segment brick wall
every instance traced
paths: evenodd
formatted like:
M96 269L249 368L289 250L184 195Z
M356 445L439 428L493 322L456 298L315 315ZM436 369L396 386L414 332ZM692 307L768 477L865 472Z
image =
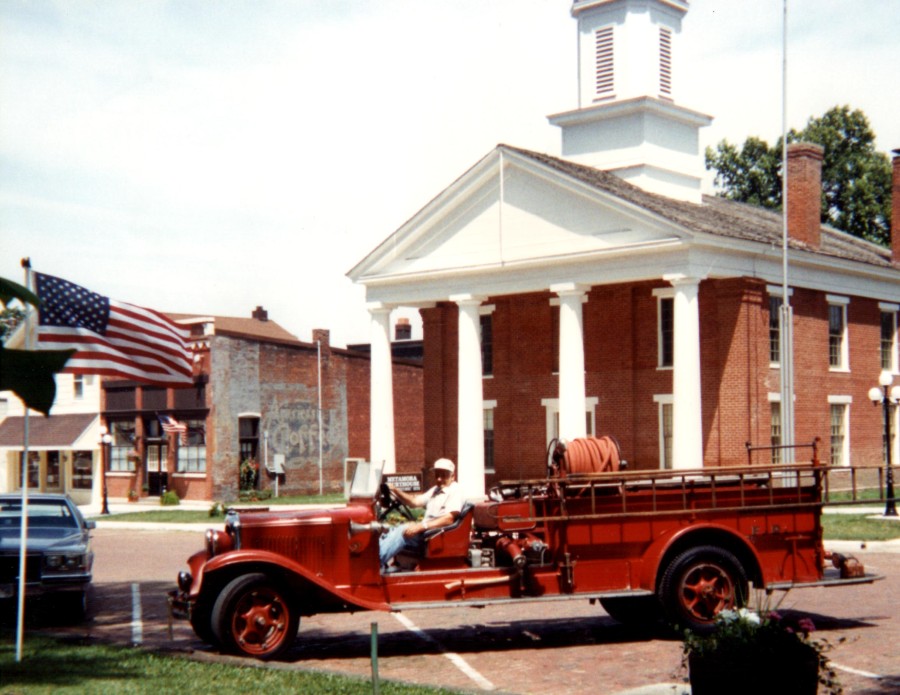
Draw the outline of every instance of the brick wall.
M771 434L770 393L779 393L779 370L769 364L769 299L764 282L750 278L702 281L700 285L702 422L706 465L743 465L748 461L745 443L768 446ZM614 434L634 469L659 467L659 408L653 397L672 393L672 370L657 368L657 300L652 290L668 286L663 281L593 287L584 306L586 396L600 399L596 412L597 434ZM484 399L498 402L494 415L496 476L488 476L488 485L498 479L543 476L546 450L546 411L540 401L558 398L558 377L553 372L556 328L549 293L492 298L494 375L484 380ZM828 396L851 396L849 431L853 463L877 465L881 460L881 420L865 396L879 374L879 311L877 301L851 297L848 312L851 372L835 372L828 370L828 319L825 293L796 290L792 299L795 315L796 442L810 442L817 436L822 438L821 455L827 460L830 426ZM446 303L423 311L425 350L425 459L456 455L457 306Z
M232 500L236 498L239 460L239 415L260 414L260 460L265 459L263 431L268 431L268 452L270 463L276 453L284 455L286 475L279 481L279 494L317 494L320 484L319 391L319 355L315 344L306 346L214 336L211 353L210 406L207 435L207 467L210 486L205 498ZM329 347L326 333L322 337L321 362L322 408L321 485L324 492L343 491L345 457L369 458L369 359L357 354ZM421 467L423 458L422 369L418 365L396 363L394 370L398 464ZM264 473L260 475L260 488L274 489L274 478ZM185 486L185 496L196 496Z

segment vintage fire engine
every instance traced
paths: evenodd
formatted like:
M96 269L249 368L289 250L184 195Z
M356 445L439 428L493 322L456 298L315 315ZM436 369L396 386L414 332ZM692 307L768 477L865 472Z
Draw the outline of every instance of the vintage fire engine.
M491 490L487 500L467 503L453 525L431 531L423 556L405 559L404 571L381 574L377 545L388 514L397 510L410 518L413 514L389 494L378 466L363 462L357 467L346 507L292 511L228 511L223 530L207 530L205 549L192 556L169 597L171 615L189 620L198 637L224 651L271 660L294 642L302 615L366 610L397 611L414 608L571 599L597 600L613 618L625 622L665 619L672 624L701 631L711 625L719 611L746 602L751 587L767 591L874 581L855 559L825 552L820 521L829 469L819 464L813 443L811 463L669 471L628 471L612 438L593 438L550 444L547 478L502 483Z

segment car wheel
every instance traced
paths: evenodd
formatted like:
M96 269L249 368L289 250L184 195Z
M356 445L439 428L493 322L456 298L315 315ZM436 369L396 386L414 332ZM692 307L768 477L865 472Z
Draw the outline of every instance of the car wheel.
M663 614L662 608L657 597L654 595L644 596L612 597L600 599L600 604L609 615L615 620L626 625L635 626L645 626L652 625L659 621Z
M73 624L82 622L86 619L88 611L88 596L86 591L82 590L77 592L69 593L65 595L64 611L63 615L66 621Z
M743 606L748 592L748 578L740 562L731 552L715 546L701 546L689 550L676 557L667 568L660 583L660 596L668 618L681 629L687 628L699 633L712 631L716 617L721 611Z
M212 612L211 622L213 633L224 651L265 660L275 658L293 643L299 626L299 614L284 588L261 572L239 576L226 585L216 600Z
M191 611L189 620L192 628L196 635L200 640L217 648L221 646L214 633L211 620L212 616L212 608L208 600L200 599Z

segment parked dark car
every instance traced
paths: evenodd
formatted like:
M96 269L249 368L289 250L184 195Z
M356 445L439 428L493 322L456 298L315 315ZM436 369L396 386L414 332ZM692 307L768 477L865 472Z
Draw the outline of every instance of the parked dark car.
M26 562L26 597L43 596L55 607L67 611L70 617L80 619L85 616L87 604L87 592L92 579L93 552L91 548L91 531L96 526L94 521L86 520L67 494L32 493L28 497L27 553ZM20 493L0 494L0 600L7 602L18 595L22 517L22 497Z

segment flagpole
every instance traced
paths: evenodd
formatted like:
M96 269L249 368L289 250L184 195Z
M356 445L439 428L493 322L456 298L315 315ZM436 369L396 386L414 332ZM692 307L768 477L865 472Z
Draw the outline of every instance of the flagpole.
M788 278L788 252L789 248L788 209L787 121L787 28L788 0L783 0L783 54L782 77L782 220L783 228L782 251L782 273L783 277L782 302L780 309L780 352L781 444L785 447L782 450L781 463L794 463L794 424L793 331L792 308L790 302Z
M28 470L30 426L29 417L30 409L27 403L23 403L24 407L23 430L23 452L21 464L21 514L19 568L19 576L17 604L16 651L15 660L21 663L23 647L26 576L27 541L28 537ZM25 324L25 350L30 351L34 349L32 332L28 322L35 320L36 310L32 307L27 309ZM25 275L25 288L32 291L32 279L30 258L24 258L21 262Z

